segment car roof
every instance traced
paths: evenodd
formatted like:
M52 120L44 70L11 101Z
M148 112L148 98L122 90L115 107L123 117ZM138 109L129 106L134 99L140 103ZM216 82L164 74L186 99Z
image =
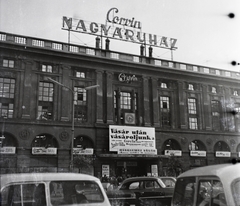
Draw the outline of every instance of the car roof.
M85 180L100 181L99 179L93 176L85 174L73 173L18 173L14 174L4 174L0 176L1 182L0 181L1 187L7 184L14 182L18 182L37 181L57 181L70 180L68 181L75 180Z
M230 179L228 178L234 179L240 177L240 164L232 164L228 163L230 164L222 164L207 166L201 167L187 171L178 176L178 178L194 176L216 176L220 178L221 179Z
M135 181L148 180L152 180L161 179L158 177L154 177L150 176L152 177L142 176L144 177L132 177L128 178L123 181L124 183L127 182Z

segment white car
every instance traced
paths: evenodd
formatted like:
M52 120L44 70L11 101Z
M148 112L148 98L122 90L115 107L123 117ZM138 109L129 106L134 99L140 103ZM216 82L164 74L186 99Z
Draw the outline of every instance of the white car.
M62 205L69 206L73 205L75 206L79 205L84 206L110 206L109 200L99 179L95 177L89 175L72 173L25 173L23 174L5 174L0 176L1 196L0 198L1 202L0 206L8 206L12 205L17 206L57 206Z
M240 163L235 164L224 164L208 166L202 167L195 169L190 170L178 176L176 184L174 191L172 202L172 206L240 206Z

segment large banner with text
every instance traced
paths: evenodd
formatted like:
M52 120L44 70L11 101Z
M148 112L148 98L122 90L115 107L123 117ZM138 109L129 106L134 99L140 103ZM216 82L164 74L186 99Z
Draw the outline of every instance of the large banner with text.
M109 128L109 150L118 152L118 154L148 154L152 155L152 154L156 155L157 154L155 136L155 128L147 127L136 127L126 126L110 125Z

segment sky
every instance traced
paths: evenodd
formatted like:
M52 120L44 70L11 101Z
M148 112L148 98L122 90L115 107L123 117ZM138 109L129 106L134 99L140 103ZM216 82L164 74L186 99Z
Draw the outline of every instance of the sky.
M171 60L186 63L227 70L240 71L240 65L233 66L230 62L234 61L240 64L240 0L0 0L0 31L3 32L46 39L55 41L68 42L68 32L62 29L62 17L65 16L92 22L103 24L106 22L106 16L108 11L112 8L116 8L120 11L115 15L129 19L134 19L141 22L143 32L177 39L177 49L171 53L169 49L153 48L153 55L155 58ZM140 55L140 45L135 43L129 43L117 40L111 40L110 45L110 50ZM74 32L70 32L70 42L73 44L95 47L95 36ZM233 13L235 18L229 18L228 13Z

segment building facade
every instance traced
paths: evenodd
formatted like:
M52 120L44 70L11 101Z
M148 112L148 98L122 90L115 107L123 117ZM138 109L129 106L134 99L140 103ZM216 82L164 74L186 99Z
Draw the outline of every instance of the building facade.
M1 51L0 62L0 102L1 128L0 148L1 152L0 161L1 173L18 172L37 172L41 171L68 172L72 162L74 172L90 173L96 176L111 175L121 176L128 175L166 175L170 157L180 161L182 170L205 165L227 162L240 156L240 124L239 120L240 104L240 73L184 63L158 59L148 56L126 54L109 50L109 39L107 43L107 49L100 49L98 41L95 48L93 48L0 32L0 47Z

